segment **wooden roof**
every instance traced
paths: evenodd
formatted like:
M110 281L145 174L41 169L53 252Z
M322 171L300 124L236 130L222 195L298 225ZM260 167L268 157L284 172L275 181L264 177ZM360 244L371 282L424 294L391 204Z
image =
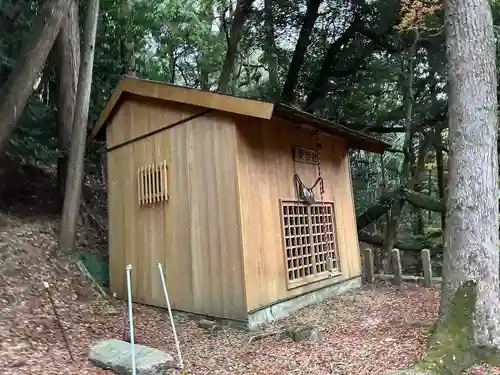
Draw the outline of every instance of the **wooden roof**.
M350 148L355 148L377 153L383 153L390 145L378 139L335 123L323 119L308 113L280 103L272 103L236 97L229 95L169 84L161 82L125 76L119 82L90 132L90 137L94 138L100 135L117 108L124 94L128 94L174 102L183 103L216 110L264 119L281 118L294 123L308 125L328 134L342 138L346 140Z

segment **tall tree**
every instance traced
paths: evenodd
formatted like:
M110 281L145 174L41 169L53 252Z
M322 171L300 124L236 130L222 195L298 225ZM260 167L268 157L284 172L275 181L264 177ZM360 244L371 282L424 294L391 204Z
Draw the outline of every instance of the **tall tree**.
M289 67L284 86L281 93L281 101L287 103L292 103L295 99L295 90L299 77L299 73L303 63L304 63L306 51L310 43L311 35L318 16L319 7L323 0L308 0L306 12L295 48L291 62Z
M497 365L500 351L500 302L499 267L498 158L497 143L498 133L497 100L496 49L490 2L486 0L447 0L445 7L445 28L448 66L449 134L449 177L446 206L445 248L443 262L443 279L441 295L441 315L428 344L429 350L416 365L417 372L402 371L397 374L417 373L422 374L459 374L476 363L492 362Z
M266 37L264 43L265 58L267 63L267 67L269 72L269 84L271 88L271 98L276 100L275 93L279 85L278 66L274 28L273 13L273 0L264 0L264 23L265 35Z
M200 88L204 90L210 90L210 74L211 70L210 61L210 49L213 46L207 43L207 46L203 45L200 49L201 49L201 58L199 64L199 74ZM212 30L213 25L214 21L214 0L204 0L202 3L202 12L200 16L205 24L209 30Z
M122 33L124 34L120 41L120 45L122 64L122 74L133 76L135 76L136 72L134 48L134 41L132 33L133 23L133 5L131 0L126 0L122 2L121 6L118 11L120 20L123 28Z
M58 202L63 202L64 198L64 190L72 130L76 100L79 70L80 66L80 36L78 10L78 6L77 1L71 0L70 9L57 38L55 46L56 55L57 89L57 116L58 146L60 153L58 160L56 189L58 194Z
M499 250L498 175L497 140L498 134L496 56L496 48L490 2L486 0L448 0L445 9L445 29L447 44L449 99L449 175L446 208L445 249L443 263L443 281L441 301L441 311L446 314L458 289L466 282L471 281L477 284L476 298L472 323L475 344L500 347L500 319Z
M91 89L93 66L95 43L99 10L99 0L89 0L88 5L82 48L83 52L80 67L79 80L77 92L77 98L74 118L66 184L59 242L60 249L64 250L73 249L75 242L76 229L81 197L84 169L84 157Z
M67 14L71 0L46 0L35 20L28 40L20 52L19 56L11 73L7 81L0 90L0 154L2 154L6 149L13 131L16 127L19 119L22 114L37 79L58 34L62 23Z
M360 15L360 11L355 6L354 11L354 19L338 39L331 43L325 54L320 71L317 76L314 83L313 88L309 94L306 101L306 109L312 112L314 104L324 98L328 91L328 85L338 59L342 59L341 52L342 47L348 44L358 30L362 29L363 25ZM359 64L356 64L355 69L359 68ZM352 73L349 70L348 74Z
M414 63L419 35L418 31L414 30L414 39L409 51L407 62L407 69L402 68L402 72L406 70L406 74L402 73L402 83L404 102L406 113L405 123L406 131L403 145L404 157L401 163L399 173L399 182L400 186L410 187L412 190L416 184L416 179L409 180L411 163L413 152L412 147L413 143L414 129L413 115L414 93L414 73L415 68ZM390 266L390 253L394 246L396 239L397 230L399 225L405 202L403 198L394 200L386 226L385 236L383 246L383 253L385 260L384 265L387 271Z
M231 22L231 26L230 35L228 41L227 50L221 70L217 91L224 92L224 93L228 92L231 81L231 74L233 73L235 64L237 59L238 48L243 32L245 22L250 14L254 0L238 0Z

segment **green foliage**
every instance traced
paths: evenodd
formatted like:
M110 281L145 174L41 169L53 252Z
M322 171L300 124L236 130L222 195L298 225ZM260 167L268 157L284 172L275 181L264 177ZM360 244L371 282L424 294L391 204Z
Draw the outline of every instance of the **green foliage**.
M108 257L98 256L93 254L89 252L85 252L80 251L72 254L76 259L81 261L86 267L89 272L98 284L105 287L109 287L109 262Z
M295 89L298 105L304 105L308 96L319 82L326 83L326 95L314 105L314 113L359 130L371 131L393 144L395 149L402 148L406 113L404 93L408 79L408 52L414 34L396 31L394 27L400 20L400 2L396 0L377 0L366 3L355 9L362 23L351 38L343 39L324 81L318 78L330 45L337 42L354 19L354 7L344 1L329 0L322 3ZM140 77L205 89L215 89L226 50L226 42L236 1L226 0L102 0L96 45L89 123L94 123L121 75L133 71ZM277 97L285 80L305 13L307 0L272 0L273 41L268 39L263 1L254 3L243 34L231 84L232 94L266 100ZM436 115L446 113L446 70L442 11L425 17L414 63L413 111L411 120L419 125L412 147L416 151L423 141L423 134L436 126ZM54 165L58 155L57 142L54 55L50 55L19 126L12 139L11 153L25 160ZM404 153L386 153L383 158L363 152L352 151L350 156L357 214L362 213L386 190L397 186ZM27 36L41 1L37 0L25 6L11 29L0 41L0 85L5 82ZM410 207L404 210L400 228L402 234L420 235L414 224L423 218L425 234L439 227L439 214L418 212ZM88 141L86 156L86 173L100 176L105 147L103 141ZM436 159L431 152L425 181L419 187L422 193L437 196ZM274 51L278 84L274 85L269 78L271 69L266 50ZM11 5L15 0L0 0L0 23ZM491 2L496 26L500 21L500 2ZM385 226L383 217L376 223L379 231ZM80 15L85 14L86 2L80 2Z

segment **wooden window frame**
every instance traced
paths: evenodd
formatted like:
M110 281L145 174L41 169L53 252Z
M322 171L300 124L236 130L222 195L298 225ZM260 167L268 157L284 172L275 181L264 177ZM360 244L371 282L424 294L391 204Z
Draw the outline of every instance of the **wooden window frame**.
M142 166L138 168L137 177L138 202L140 206L150 205L159 202L168 201L168 175L167 162L163 161L157 164L150 164Z
M284 269L287 287L288 290L341 275L341 267L338 253L337 234L337 230L335 216L335 206L333 201L324 201L325 209L327 212L327 207L331 207L331 222L328 221L328 213L327 216L327 227L331 225L330 235L331 240L330 244L331 248L330 253L333 253L334 267L332 270L328 270L325 255L323 233L323 225L321 213L322 206L321 202L315 203L311 205L295 200L287 199L279 199L283 247L284 265ZM290 220L293 216L285 213L285 207L298 207L297 211L302 211L303 213L294 218L299 220L299 224L290 225ZM310 273L298 277L290 278L290 272L299 269L309 268ZM320 215L318 224L318 214L311 211L319 209ZM302 231L300 234L292 233L292 229ZM293 264L293 260L297 260L297 264ZM300 224L300 220L308 218L305 220ZM306 262L305 257L311 257ZM321 268L325 268L325 270L318 270ZM317 230L319 225L319 233ZM300 241L297 237L301 237ZM290 260L292 264L290 268Z

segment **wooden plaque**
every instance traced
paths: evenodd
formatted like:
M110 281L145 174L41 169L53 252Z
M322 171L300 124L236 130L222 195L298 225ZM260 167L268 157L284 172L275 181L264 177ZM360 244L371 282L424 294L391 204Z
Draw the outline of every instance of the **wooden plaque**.
M316 151L304 148L298 147L294 147L293 152L294 161L296 162L303 163L314 164L318 164L318 159Z

